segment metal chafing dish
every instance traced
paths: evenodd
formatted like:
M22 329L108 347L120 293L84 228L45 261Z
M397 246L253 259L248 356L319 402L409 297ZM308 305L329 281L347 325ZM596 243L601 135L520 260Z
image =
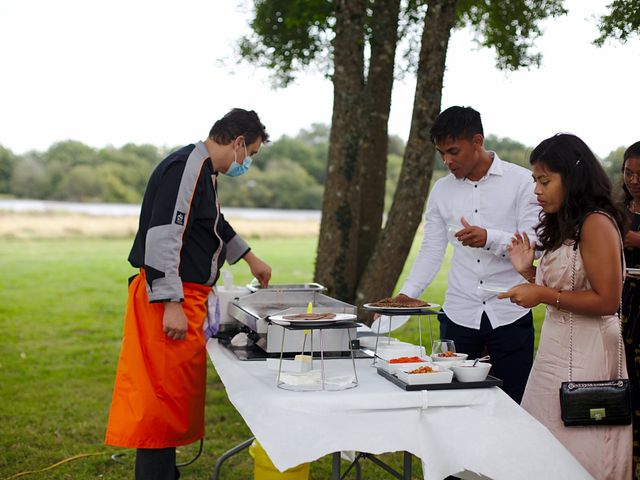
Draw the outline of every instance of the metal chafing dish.
M247 286L255 292L231 301L228 308L229 315L245 326L249 331L249 336L255 344L269 354L280 354L284 327L272 324L268 320L269 315L284 315L307 312L308 303L312 303L313 313L341 313L356 314L356 307L352 305L330 297L322 293L325 289L321 284L303 284L271 285L266 288ZM356 328L346 329L332 329L328 327L323 332L324 352L348 353L350 351L349 332L352 339L356 339ZM298 353L302 351L306 332L300 330L286 332L283 349L283 353ZM320 349L317 340L314 345L314 350ZM307 352L310 346L310 338L306 344Z

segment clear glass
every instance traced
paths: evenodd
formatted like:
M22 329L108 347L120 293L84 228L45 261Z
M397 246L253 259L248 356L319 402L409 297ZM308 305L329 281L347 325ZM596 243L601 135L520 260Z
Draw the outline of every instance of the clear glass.
M446 352L456 353L455 345L453 340L445 339L441 339L432 342L432 347L431 356L435 355L442 356L443 352L446 356Z

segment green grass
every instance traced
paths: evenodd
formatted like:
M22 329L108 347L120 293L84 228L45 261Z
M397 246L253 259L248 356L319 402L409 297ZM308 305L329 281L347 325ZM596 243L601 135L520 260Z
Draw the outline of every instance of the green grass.
M121 339L127 279L134 271L125 260L131 243L129 239L79 239L22 241L5 239L0 242L0 429L0 480L20 472L40 469L77 454L94 453L98 455L75 460L45 472L29 475L29 479L132 479L132 462L131 451L125 458L127 465L116 464L109 456L121 450L103 446L103 438ZM192 465L183 469L183 479L210 478L216 459L225 451L252 435L228 400L224 389L214 369L209 366L206 417L207 434L202 457ZM252 239L254 250L273 266L273 283L307 282L311 280L316 246L316 238ZM246 452L228 460L223 469L222 479L252 478L252 461ZM443 303L448 263L425 293L425 298ZM312 463L311 479L328 479L331 466L330 456ZM418 340L416 322L408 322L396 336L414 342ZM251 278L245 263L232 267L237 284L247 283ZM179 461L186 461L195 455L197 444L179 449ZM365 465L364 478L385 478L382 471ZM402 456L397 453L385 455L385 459L400 469ZM416 243L402 277L407 273L417 248ZM538 311L535 319L539 327L542 314ZM420 472L420 465L416 460L413 471Z

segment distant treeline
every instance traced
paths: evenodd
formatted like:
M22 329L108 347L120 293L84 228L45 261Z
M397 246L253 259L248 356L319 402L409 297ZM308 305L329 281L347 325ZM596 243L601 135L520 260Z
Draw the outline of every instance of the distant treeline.
M45 152L32 151L22 155L16 155L0 145L0 195L19 198L114 203L140 203L151 170L173 149L144 145L127 144L120 148L110 147L96 149L75 141L70 140L54 144ZM219 193L224 206L288 209L321 209L327 159L329 126L314 123L309 129L303 129L294 137L283 136L260 150L248 173L238 178L219 177ZM485 141L486 148L498 152L501 158L528 167L529 147L508 138L499 138L490 134ZM399 136L391 136L389 140L385 204L389 207L399 176L405 144ZM624 147L619 147L602 160L613 181L619 182L621 161ZM447 173L441 161L436 159L434 177L435 181Z

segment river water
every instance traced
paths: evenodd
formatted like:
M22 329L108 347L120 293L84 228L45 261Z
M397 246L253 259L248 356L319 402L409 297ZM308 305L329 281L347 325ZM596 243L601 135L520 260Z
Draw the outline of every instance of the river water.
M140 211L140 204L94 203L88 203L53 201L21 199L0 199L0 211L21 212L59 212L78 213L95 216L138 216ZM320 210L293 210L250 208L231 208L222 208L222 213L231 218L240 218L254 220L320 220L321 214Z

